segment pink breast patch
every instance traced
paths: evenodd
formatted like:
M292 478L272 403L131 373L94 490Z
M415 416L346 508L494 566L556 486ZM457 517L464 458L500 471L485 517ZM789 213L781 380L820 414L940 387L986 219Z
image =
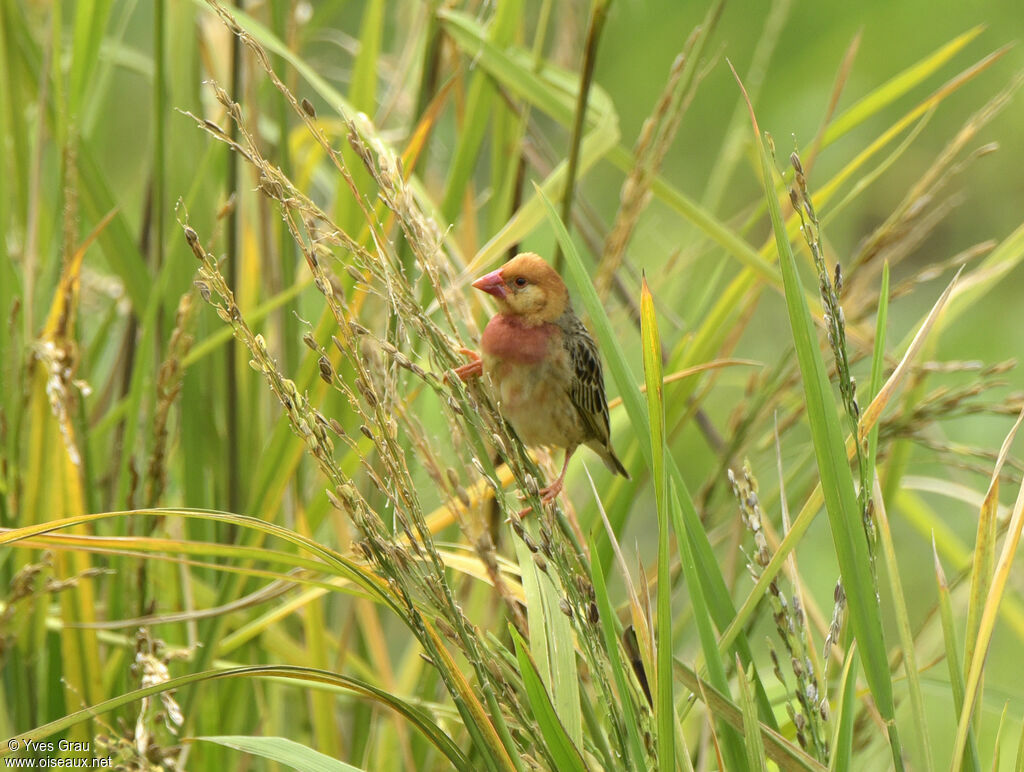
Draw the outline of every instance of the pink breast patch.
M481 338L481 348L485 354L506 361L525 364L535 364L544 360L547 354L549 341L552 335L557 329L554 325L546 324L535 326L527 326L515 317L499 314L490 320Z

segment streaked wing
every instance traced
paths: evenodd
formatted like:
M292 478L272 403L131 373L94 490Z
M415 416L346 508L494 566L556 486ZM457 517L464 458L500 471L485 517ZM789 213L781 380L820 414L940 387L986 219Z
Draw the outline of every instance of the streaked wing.
M565 327L564 344L570 355L573 376L569 390L571 399L578 411L591 437L604 445L608 445L610 432L609 415L599 354L595 342L581 321L573 314L566 314L562 321Z

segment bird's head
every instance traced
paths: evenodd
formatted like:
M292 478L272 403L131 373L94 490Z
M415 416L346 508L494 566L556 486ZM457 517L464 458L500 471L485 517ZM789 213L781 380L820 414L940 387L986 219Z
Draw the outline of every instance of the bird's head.
M500 268L475 280L472 286L491 295L495 298L502 313L520 317L529 324L539 324L556 321L570 305L568 291L560 276L539 256L533 253L522 253L513 258Z

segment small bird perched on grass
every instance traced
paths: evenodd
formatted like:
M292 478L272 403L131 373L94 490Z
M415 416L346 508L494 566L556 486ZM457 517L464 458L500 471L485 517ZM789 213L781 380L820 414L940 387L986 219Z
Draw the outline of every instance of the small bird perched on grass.
M592 337L572 309L567 288L558 273L536 254L523 252L500 268L476 280L472 286L495 297L499 312L491 318L481 337L482 358L470 350L461 351L475 360L454 370L463 381L487 373L498 392L501 412L525 444L565 447L565 460L558 478L539 492L542 504L554 500L562 490L569 460L581 444L594 449L611 471L629 479L629 474L615 454L611 443L608 408L599 353Z

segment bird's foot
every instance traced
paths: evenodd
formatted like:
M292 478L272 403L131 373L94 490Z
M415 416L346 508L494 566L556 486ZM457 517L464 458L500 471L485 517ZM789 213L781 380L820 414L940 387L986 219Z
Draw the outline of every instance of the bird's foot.
M468 363L454 369L455 374L464 382L468 382L472 378L480 377L483 372L483 366L479 354L472 350L460 347L459 352L473 360Z
M560 477L549 485L539 490L538 493L542 506L550 503L555 500L562 490L564 486L564 478ZM532 505L520 510L519 517L524 517L535 509Z

